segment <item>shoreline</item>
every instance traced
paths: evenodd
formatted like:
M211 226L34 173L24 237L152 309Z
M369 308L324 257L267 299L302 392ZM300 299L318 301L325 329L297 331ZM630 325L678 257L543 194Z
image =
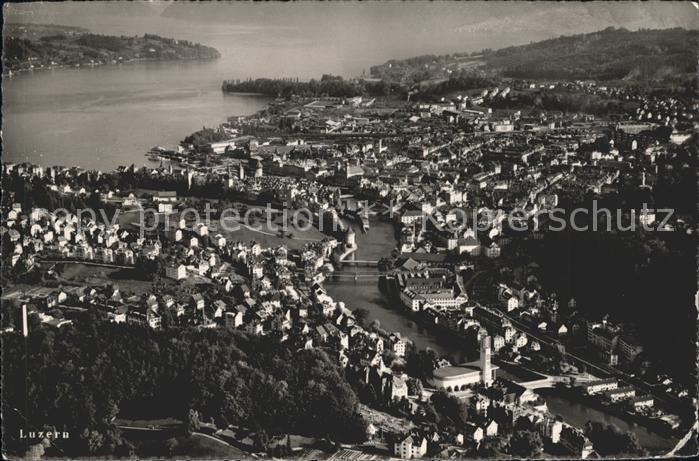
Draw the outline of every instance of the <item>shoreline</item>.
M415 345L416 349L432 349L441 357L455 358L458 363L461 354L471 358L476 357L477 347L468 343L468 338L454 331L443 325L433 323L425 316L406 309L399 297L397 283L391 272L382 272L377 269L377 277L376 286L381 298L381 303L375 303L373 308L390 311L408 322L412 323L416 329L420 330L434 342L437 348L431 346L419 347L409 333L405 333L406 338ZM342 279L335 278L333 273L322 285L342 283ZM356 247L346 251L347 255L355 254L361 249L358 243ZM382 217L373 218L389 224L396 229L392 221ZM340 272L344 271L347 267L340 262L340 267L336 270ZM350 303L346 300L334 299L338 301L343 301L347 307ZM390 253L380 256L390 258ZM381 329L386 329L386 325L382 325ZM348 273L352 272L351 268Z
M99 68L106 67L114 67L126 64L159 63L195 62L212 62L220 59L220 57L214 58L191 58L169 59L157 59L144 58L132 59L115 63L111 62L107 62L99 64L91 64L89 63L77 65L69 65L65 64L31 68L32 69L8 69L8 71L2 73L2 78L6 78L10 79L17 75L22 75L31 74L37 71L66 70L74 69L78 70ZM10 71L13 75L8 75Z
M630 414L618 405L604 405L600 399L593 396L584 395L577 392L575 388L555 387L538 389L537 392L544 400L547 396L560 398L571 401L572 403L596 410L606 415L618 418L628 424L633 424L661 437L671 438L676 442L683 431L679 428L673 429L661 420L652 418L639 414Z

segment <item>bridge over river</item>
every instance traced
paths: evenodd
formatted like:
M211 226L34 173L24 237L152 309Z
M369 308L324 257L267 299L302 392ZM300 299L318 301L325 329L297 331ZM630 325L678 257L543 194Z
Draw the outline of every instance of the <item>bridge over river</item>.
M368 267L378 267L378 260L362 260L350 259L346 259L342 261L342 266Z
M369 313L367 322L378 321L382 329L389 331L396 331L413 341L419 349L431 348L441 355L455 356L459 360L462 350L447 341L440 340L408 317L401 306L394 305L379 288L379 278L383 273L377 269L380 258L389 257L397 244L393 225L386 220L370 217L371 222L370 229L365 233L356 233L357 251L351 256L344 260L342 264L323 284L326 291L336 301L342 301L351 310L359 308L366 309Z

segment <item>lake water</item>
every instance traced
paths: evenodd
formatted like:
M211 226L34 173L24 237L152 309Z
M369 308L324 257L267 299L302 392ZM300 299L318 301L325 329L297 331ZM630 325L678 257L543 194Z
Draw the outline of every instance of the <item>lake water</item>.
M149 164L145 156L146 151L157 144L172 148L187 135L203 126L215 127L231 115L249 115L263 108L270 99L253 95L224 95L220 89L221 80L210 78L211 70L220 67L219 62L173 62L125 64L87 69L61 69L40 71L3 78L3 160L14 162L26 161L44 165L80 166L84 168L112 169L119 165Z
M203 126L216 126L229 116L251 114L263 107L267 100L261 97L223 94L220 89L223 79L268 77L319 78L324 72L357 77L370 66L391 58L433 52L435 48L421 41L395 40L376 46L379 39L366 33L373 24L359 18L334 24L314 20L296 8L292 11L277 11L273 16L265 16L261 9L247 8L225 9L224 16L209 8L195 8L182 18L159 15L161 7L153 3L124 8L120 5L14 5L7 20L82 26L95 33L117 35L138 35L152 33L211 45L221 52L221 59L212 62L156 63L125 64L93 68L42 70L3 79L3 157L5 161L111 169L119 165L149 164L143 154L154 145L173 147L187 135ZM411 36L417 32L413 27L403 31ZM310 13L316 10L316 5L307 5ZM383 37L385 33L383 26L378 36ZM348 11L359 11L353 6Z
M146 33L193 41L217 48L222 58L209 63L170 63L111 66L93 69L42 71L3 80L3 152L6 160L110 168L121 164L142 163L144 150L156 145L172 145L203 125L215 126L229 115L248 114L262 107L263 101L255 98L221 95L221 80L265 77L320 78L325 72L352 78L369 72L372 65L412 56L479 51L558 36L558 29L529 26L541 23L541 4L520 5L450 2L334 2L260 3L238 2L193 4L189 2L36 2L11 4L3 11L5 21L78 26L99 34L134 36ZM574 25L577 32L627 24L618 14L602 9L591 22L589 7L581 6L585 20ZM643 24L632 22L635 27L667 27L685 16L686 27L693 27L690 14L654 10ZM515 22L509 28L493 22L493 17ZM569 23L560 29L572 34Z
M336 278L326 281L324 286L328 294L336 301L343 301L348 308L352 310L359 308L365 309L369 312L368 319L369 323L376 320L380 323L380 327L386 331L397 332L413 341L417 348L421 349L430 348L442 355L452 355L460 359L460 351L453 345L445 341L441 341L408 317L401 306L393 305L381 291L378 284L379 274L377 270L375 278L360 278L356 281L349 277ZM383 257L388 257L397 245L392 223L372 219L369 231L365 234L357 230L356 239L358 249L354 256L358 260L378 260ZM366 273L377 269L366 267L358 267L357 272ZM354 273L354 268L347 267L341 270L346 273ZM359 228L355 223L354 228Z
M265 77L318 78L325 72L352 78L368 71L370 66L394 58L477 49L481 46L492 46L501 36L485 37L480 34L464 34L444 26L444 14L432 14L435 5L402 5L398 9L381 4L343 5L225 5L231 8L203 5L187 6L185 1L171 9L163 2L134 2L130 5L102 3L89 5L68 3L15 4L5 12L7 21L70 25L87 28L93 33L130 36L150 33L192 41L215 47L221 54L221 59L211 62L133 64L95 68L44 70L3 79L3 152L5 160L107 169L122 165L146 163L144 152L155 145L174 146L187 135L205 125L216 126L228 116L250 114L260 109L267 101L260 97L223 95L220 89L223 80ZM456 11L463 8L445 4L440 7ZM462 22L448 14L455 26ZM470 18L474 13L460 12Z

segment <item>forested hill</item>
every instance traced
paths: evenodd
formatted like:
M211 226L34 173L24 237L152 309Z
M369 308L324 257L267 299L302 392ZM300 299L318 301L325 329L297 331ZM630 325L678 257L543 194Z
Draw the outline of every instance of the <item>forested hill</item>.
M526 45L509 47L495 51L487 49L480 52L435 56L429 55L400 60L393 60L371 68L372 77L411 84L438 79L448 79L465 74L528 79L582 79L648 81L687 77L696 72L699 31L679 28L657 30L641 29L636 31L614 28L608 28L597 32L559 37Z
M109 36L90 33L83 29L50 25L26 24L6 24L3 33L3 65L6 70L14 71L55 67L60 66L82 66L145 60L153 61L164 60L179 60L216 59L221 56L216 49L195 43L147 34L143 36Z
M695 73L697 68L697 41L699 37L699 31L682 29L648 30L629 31L625 29L610 28L594 33L566 36L522 46L505 48L485 55L487 65L508 77L527 78L616 80L621 79L644 80L660 80L672 75Z
M389 84L382 81L346 80L339 76L324 74L320 80L300 81L296 79L277 79L263 78L244 80L225 80L222 85L222 91L233 93L257 93L275 97L287 97L294 95L309 97L327 96L334 97L350 97L360 95L368 95L381 96L390 94L391 89Z

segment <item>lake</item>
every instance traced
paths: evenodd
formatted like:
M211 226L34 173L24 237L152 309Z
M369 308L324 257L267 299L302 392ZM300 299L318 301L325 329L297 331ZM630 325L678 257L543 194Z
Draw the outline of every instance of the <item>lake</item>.
M209 62L171 62L112 65L94 68L40 70L3 79L3 160L14 162L25 161L45 165L80 166L86 168L111 169L120 165L151 165L143 154L154 145L173 147L187 135L203 126L215 127L231 115L249 115L262 108L269 100L260 96L225 95L220 91L223 79L268 77L319 78L324 72L356 77L373 65L391 58L432 52L434 48L420 41L396 40L376 47L377 39L358 32L358 27L371 29L371 23L339 21L341 28L316 21L304 14L296 14L293 24L285 11L273 18L258 17L258 7L250 12L254 17L243 20L231 10L226 10L229 20L217 15L191 20L162 16L156 11L134 5L131 13L120 5L56 5L45 4L40 7L15 5L10 11L12 20L82 26L100 34L135 35L150 33L192 41L215 47L221 52L221 59ZM308 12L313 13L317 7L309 5ZM416 30L409 28L406 32L412 36ZM194 8L195 16L204 9Z
M259 97L221 94L222 80L266 77L319 78L326 72L349 77L362 75L372 66L393 58L476 49L480 46L492 46L502 35L463 34L444 25L444 15L433 15L433 5L404 5L398 10L381 4L343 5L225 5L231 8L201 5L187 6L184 2L171 9L163 2L135 2L127 7L122 4L66 4L14 5L6 11L6 21L56 24L85 27L94 33L126 36L148 33L192 41L215 47L221 54L221 59L212 62L156 63L125 64L95 68L43 70L3 79L3 152L5 161L111 169L119 165L148 164L143 154L156 144L171 148L187 135L203 126L216 126L229 116L251 114L263 107L267 100ZM462 6L445 4L441 6L457 12ZM455 26L461 21L448 14ZM427 27L428 21L440 27Z
M3 79L3 160L13 162L27 161L47 166L52 165L76 166L109 170L121 165L152 165L145 156L146 151L157 144L172 148L187 135L205 126L214 127L231 115L249 115L263 108L270 99L256 95L224 95L220 88L221 81L210 74L221 66L218 62L155 62L114 65L87 69L64 69L44 70Z

